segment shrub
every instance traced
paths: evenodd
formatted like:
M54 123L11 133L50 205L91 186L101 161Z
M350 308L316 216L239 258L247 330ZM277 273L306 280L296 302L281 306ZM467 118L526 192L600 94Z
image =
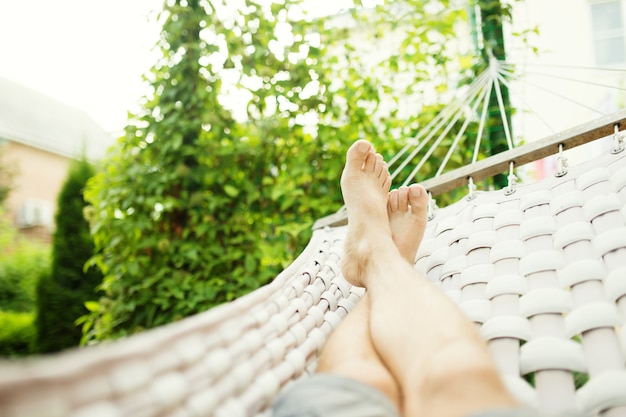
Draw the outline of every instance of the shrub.
M0 310L20 312L27 312L35 309L35 289L38 278L49 266L49 248L44 245L15 238L10 250L0 252Z
M37 331L37 350L43 353L59 351L79 344L81 337L81 329L74 324L78 318L88 312L84 306L85 301L96 299L95 288L102 280L102 276L96 268L83 269L86 261L93 255L94 249L93 241L89 233L89 225L82 215L84 207L83 190L87 181L94 173L93 168L85 159L74 163L70 168L68 176L58 197L58 209L55 220L56 230L53 238L52 265L50 273L42 275L37 286L37 301L38 313L35 323Z
M34 320L34 312L14 312L0 311L0 357L15 357L28 355L33 352L33 344L35 336L35 329L33 324Z
M403 144L385 138L412 137L437 114L421 105L409 119L398 116L407 94L415 96L421 87L401 88L394 92L388 82L395 76L433 84L431 66L440 72L448 59L444 41L426 41L433 29L447 40L456 37L455 22L465 11L452 6L433 16L425 2L413 0L405 24L416 23L409 39L392 54L387 67L367 68L347 42L345 30L325 29L323 20L294 17L288 8L299 7L300 0L269 1L268 7L230 8L231 13L213 13L228 1L166 1L163 12L163 28L158 46L163 54L148 75L153 92L145 97L143 108L131 116L124 136L103 163L103 168L89 183L86 194L91 206L92 232L100 253L91 260L104 272L103 297L90 307L92 314L84 319L85 340L119 337L170 322L242 296L271 280L308 242L314 220L335 211L342 205L338 180L349 143L360 137L376 141L378 151L386 155ZM236 86L225 80L235 77L242 99L235 108L222 99ZM377 35L389 29L387 18L396 14L389 8L373 26ZM399 106L382 112L382 98ZM435 170L444 155L430 157ZM372 78L384 73L385 80ZM287 36L279 26L292 33Z

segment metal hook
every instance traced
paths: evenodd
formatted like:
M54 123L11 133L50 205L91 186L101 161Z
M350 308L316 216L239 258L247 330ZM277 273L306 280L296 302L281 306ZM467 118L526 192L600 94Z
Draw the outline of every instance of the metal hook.
M473 179L474 178L470 177L468 179L468 185L469 193L468 191L467 201L470 201L476 198L477 195L475 193L477 187L476 186L473 181Z
M508 182L507 188L505 190L505 195L509 195L513 194L516 190L514 188L517 182L517 178L514 173L514 163L512 160L509 165L509 175L507 176Z
M561 177L567 174L568 170L567 169L568 166L567 157L564 156L563 151L563 144L559 144L559 153L557 157L557 171L555 174L556 177Z
M619 125L615 123L614 127L614 131L613 138L614 139L613 148L611 151L612 154L617 154L623 151L625 148L623 140L624 136L623 134L619 134Z

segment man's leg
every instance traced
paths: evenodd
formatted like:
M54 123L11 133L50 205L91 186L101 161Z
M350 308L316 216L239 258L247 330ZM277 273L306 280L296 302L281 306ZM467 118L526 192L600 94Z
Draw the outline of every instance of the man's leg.
M344 276L353 284L366 287L370 297L370 334L376 351L399 385L403 400L402 411L405 416L458 417L486 409L516 405L504 387L490 358L486 348L475 327L441 291L423 278L405 261L394 243L390 224L387 217L387 192L380 184L377 166L370 163L374 149L365 141L358 141L349 149L341 183L349 220L343 266ZM413 187L410 194L414 198L425 198L423 188Z
M393 377L382 363L372 344L369 328L370 303L369 297L366 293L363 298L332 334L324 347L318 363L317 372L349 378L364 383L377 389L386 395L399 411L401 406L398 387ZM382 192L387 192L390 185L388 169L381 156L371 153L367 159L367 163L363 161L363 168L367 165L368 170L373 173L376 167L376 180ZM398 204L397 192L395 192L396 208ZM393 193L389 193L390 200Z
M350 378L374 387L381 391L393 402L397 409L401 410L401 401L399 389L393 377L383 364L372 344L369 327L370 305L369 297L367 293L351 313L345 318L337 329L331 335L320 357L317 370L319 372ZM426 202L409 196L409 188L404 187L398 190L394 190L389 193L387 209L389 221L391 225L393 239L403 257L411 266L414 262L415 256L426 226Z
M305 380L284 393L274 403L274 412L277 417L309 416L314 415L387 417L398 416L401 405L399 390L394 378L382 363L371 342L369 327L369 297L366 293L363 298L330 336L322 351L317 366L317 376ZM387 167L383 160L382 156L372 153L365 164L372 173L374 169L378 184L381 189L388 190L391 182ZM389 214L390 218L398 216L397 209ZM319 397L311 404L311 396ZM396 207L399 201L396 194Z
M398 411L402 408L399 389L393 377L383 364L372 344L369 328L370 300L367 293L350 314L346 316L339 326L330 336L320 356L316 372L325 374L329 374L352 379L376 388L389 398Z

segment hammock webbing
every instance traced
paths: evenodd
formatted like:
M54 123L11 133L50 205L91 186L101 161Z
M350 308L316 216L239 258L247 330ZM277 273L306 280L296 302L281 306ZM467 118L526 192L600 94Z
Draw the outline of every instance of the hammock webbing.
M590 415L604 410L606 416L626 415L626 152L606 155L569 171L567 175L526 186L518 186L515 193L477 192L475 200L464 200L440 210L429 225L416 261L416 269L442 288L477 323L509 388L521 401L549 412L581 410ZM318 229L303 254L272 283L232 303L170 325L117 342L24 363L6 363L0 371L0 415L6 417L55 416L263 416L274 395L290 381L314 371L317 356L329 333L353 307L364 291L346 284L338 270L345 227ZM578 389L574 382L584 374L590 379ZM533 378L534 388L526 381Z

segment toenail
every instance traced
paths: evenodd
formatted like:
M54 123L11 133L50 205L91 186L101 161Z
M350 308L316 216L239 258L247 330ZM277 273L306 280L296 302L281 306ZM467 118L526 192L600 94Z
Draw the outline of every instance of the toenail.
M417 186L415 187L410 187L409 190L411 194L415 197L419 197L421 194L421 187L417 187Z
M359 141L358 147L357 147L359 151L364 152L368 151L370 147L369 143L368 143L365 141L361 141L360 143Z

